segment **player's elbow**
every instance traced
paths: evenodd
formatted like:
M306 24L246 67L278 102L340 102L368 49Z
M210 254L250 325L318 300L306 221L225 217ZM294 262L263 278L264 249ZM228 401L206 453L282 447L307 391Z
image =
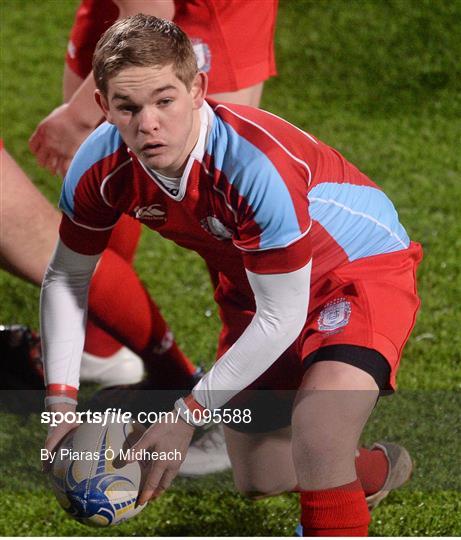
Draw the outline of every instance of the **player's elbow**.
M265 315L263 324L265 329L266 336L277 341L282 340L287 347L292 344L294 340L298 337L304 325L307 315L307 308L305 309L288 310L283 312L279 312L275 315L273 314Z

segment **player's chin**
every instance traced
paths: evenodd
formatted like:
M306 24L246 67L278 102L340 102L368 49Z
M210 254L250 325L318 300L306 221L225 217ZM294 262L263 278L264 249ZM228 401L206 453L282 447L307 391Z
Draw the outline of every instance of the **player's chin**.
M152 169L160 170L163 169L168 168L171 163L171 159L169 159L167 155L163 154L162 155L156 154L142 153L141 158L143 164Z

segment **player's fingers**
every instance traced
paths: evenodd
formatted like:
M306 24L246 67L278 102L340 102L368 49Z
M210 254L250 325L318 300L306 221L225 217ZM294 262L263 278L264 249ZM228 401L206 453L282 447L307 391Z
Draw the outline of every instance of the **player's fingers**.
M68 171L71 161L71 159L67 158L63 158L60 162L58 169L59 175L60 173L63 178L67 173L67 169Z
M29 139L29 147L31 151L31 152L35 154L39 150L41 143L41 137L40 128L37 128L34 132Z
M41 145L35 153L36 158L37 162L41 167L45 167L49 156L49 153L47 149L44 145Z
M154 498L159 496L170 487L173 481L178 473L179 469L175 467L176 468L167 468L160 481L155 491L153 496Z
M59 444L69 432L78 427L78 425L70 424L65 427L66 428L54 430L47 438L45 443L45 447L49 452L54 451Z
M160 461L154 461L148 472L144 483L142 489L139 494L137 504L142 505L151 499L154 495L159 484L161 479L165 472L165 464Z
M69 161L65 158L58 158L56 165L56 173L62 177L64 177L66 173L68 166Z
M49 458L42 461L42 468L43 472L48 472L51 468L51 453L56 450L56 449L63 440L66 435L71 431L77 428L79 426L76 424L65 424L56 428L50 432L45 442L44 448L47 450Z
M53 152L49 152L47 157L45 161L44 166L51 174L55 174L57 173L57 169L58 157Z
M152 427L145 431L145 432L141 437L131 448L125 463L131 463L136 461L135 454L141 455L143 454L143 450L147 451L155 445L157 441L157 437L155 432Z

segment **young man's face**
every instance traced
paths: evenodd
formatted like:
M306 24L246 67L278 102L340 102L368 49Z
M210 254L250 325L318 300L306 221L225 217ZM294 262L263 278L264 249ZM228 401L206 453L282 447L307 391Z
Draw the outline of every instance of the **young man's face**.
M98 90L96 97L108 121L117 127L124 141L146 166L157 170L163 174L174 177L181 174L188 157L198 138L200 127L198 110L203 103L206 89L206 75L199 73L194 80L190 90L175 76L172 65L161 67L128 67L109 80L107 96L102 95Z

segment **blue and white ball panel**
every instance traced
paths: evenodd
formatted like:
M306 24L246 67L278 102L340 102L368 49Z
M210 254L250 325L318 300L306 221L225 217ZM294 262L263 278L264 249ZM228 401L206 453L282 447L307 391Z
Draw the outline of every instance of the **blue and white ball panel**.
M309 193L309 210L312 219L320 223L346 253L350 262L361 258L388 253L409 248L410 240L404 228L399 221L398 215L390 199L381 191L373 187L356 185L345 183L328 183L319 183Z

